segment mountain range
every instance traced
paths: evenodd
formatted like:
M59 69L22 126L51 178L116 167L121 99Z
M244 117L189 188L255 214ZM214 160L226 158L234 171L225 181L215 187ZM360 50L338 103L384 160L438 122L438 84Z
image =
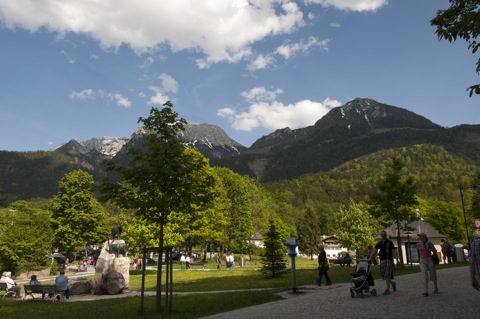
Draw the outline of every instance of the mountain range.
M287 128L281 129L259 139L248 148L233 140L218 126L207 124L187 124L182 135L186 144L196 149L209 159L212 166L227 167L240 174L250 175L263 183L285 179L294 179L304 174L327 171L349 161L381 150L421 144L430 144L442 146L449 152L475 165L480 164L480 125L461 125L450 128L441 127L424 117L402 108L380 103L371 99L357 98L340 107L334 108L312 126L293 130ZM139 127L129 138L106 137L80 142L73 140L52 151L30 152L16 152L0 151L0 189L0 205L4 205L14 199L23 199L35 197L50 197L55 194L58 182L63 175L74 169L82 169L91 173L96 181L100 181L106 175L103 165L104 158L120 158L125 155L127 149L145 137L145 131Z

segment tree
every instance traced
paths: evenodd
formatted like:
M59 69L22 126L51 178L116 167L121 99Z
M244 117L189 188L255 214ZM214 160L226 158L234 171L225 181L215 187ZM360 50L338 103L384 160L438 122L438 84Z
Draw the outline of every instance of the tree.
M385 178L377 183L378 193L371 195L372 202L377 210L378 217L383 217L385 222L385 226L395 223L397 230L397 246L401 247L400 231L402 227L401 221L407 225L412 221L417 219L413 206L418 204L416 197L416 186L413 177L403 175L402 171L405 165L400 158L394 157L389 171L387 171ZM399 253L401 268L404 264L403 255Z
M465 239L465 231L463 223L463 214L457 203L440 201L434 201L424 215L424 220L431 226L442 234L446 236L450 239L457 242L464 241Z
M226 241L225 245L229 246L234 243L238 251L246 251L247 247L247 239L253 235L252 210L252 206L250 194L246 178L243 177L226 168L217 168L215 170L217 175L220 179L222 184L226 191L226 204L225 215L228 223L226 229Z
M31 270L37 266L42 266L46 265L46 255L51 252L53 232L51 226L51 214L48 210L33 207L29 202L23 201L16 201L6 209L0 211L0 260L1 268L8 269L17 275L20 271Z
M63 177L59 183L59 192L50 202L50 211L52 212L54 235L54 246L63 251L69 252L85 250L87 245L100 244L109 239L109 229L106 222L106 217L101 205L94 196L94 184L93 177L87 172L80 170L75 170Z
M297 220L297 233L299 248L303 253L310 255L313 261L313 254L318 253L318 246L321 240L321 232L319 220L319 217L314 210L309 206L304 214L304 215Z
M155 224L159 226L158 246L163 250L164 244L164 231L172 212L181 213L187 213L191 211L192 206L205 207L215 196L215 180L213 176L205 173L209 163L204 157L200 157L197 153L186 150L180 134L187 122L183 119L178 119L178 114L172 110L173 106L170 102L166 102L161 110L152 107L148 118L140 117L138 121L142 123L146 133L144 143L128 149L129 161L124 165L110 161L106 162L108 171L118 172L121 176L121 182L109 180L104 181L101 188L104 197L113 201L121 207L134 210L136 216L145 222ZM159 258L157 277L156 306L157 313L161 311L162 258Z
M265 234L264 239L265 253L261 260L262 267L261 269L262 273L270 275L272 277L276 276L283 272L286 268L286 259L285 261L286 246L282 244L286 238L282 236L281 232L276 224L274 220L270 220L270 224L269 231Z
M374 244L374 236L380 231L381 227L377 220L370 214L366 205L361 203L356 203L351 199L349 206L342 206L338 211L334 212L333 218L334 222L335 232L338 237L338 243L350 250L357 250L362 247L364 248Z
M455 42L458 38L463 39L468 43L468 47L474 55L479 48L480 44L477 40L480 34L480 0L449 0L450 4L451 4L449 8L444 10L438 10L435 18L430 21L432 26L436 26L436 34L440 40L444 39L450 42ZM480 84L469 86L470 98L474 93L480 95ZM480 74L480 59L478 59L476 63L476 73Z

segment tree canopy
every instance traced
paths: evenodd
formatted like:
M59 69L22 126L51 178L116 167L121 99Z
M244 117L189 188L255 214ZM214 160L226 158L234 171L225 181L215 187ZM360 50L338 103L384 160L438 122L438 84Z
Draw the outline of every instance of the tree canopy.
M54 234L54 246L62 251L70 252L84 250L89 245L100 244L109 239L109 229L106 222L106 217L102 207L98 200L94 196L94 184L93 177L85 171L80 170L76 170L66 175L59 181L59 193L50 201L50 209L52 213Z
M454 42L458 39L463 39L468 43L468 47L473 54L477 53L480 45L477 41L480 34L480 0L449 0L451 6L447 9L437 11L436 17L431 20L431 25L436 27L436 34L440 40L444 39L450 42ZM474 94L480 95L480 84L469 86L470 96ZM476 73L480 75L480 57L476 63Z

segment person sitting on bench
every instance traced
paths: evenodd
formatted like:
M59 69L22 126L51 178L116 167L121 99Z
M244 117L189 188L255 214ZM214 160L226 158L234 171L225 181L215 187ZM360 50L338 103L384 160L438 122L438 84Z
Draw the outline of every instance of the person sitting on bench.
M20 297L21 287L16 285L16 284L11 277L11 272L3 272L0 280L1 282L5 282L7 286L7 291L14 291L17 299L22 299L21 295Z
M62 269L62 271L60 271L60 275L56 277L55 282L55 286L56 284L57 291L65 293L66 300L67 299L69 299L68 279L68 278L69 277L65 276L65 272Z

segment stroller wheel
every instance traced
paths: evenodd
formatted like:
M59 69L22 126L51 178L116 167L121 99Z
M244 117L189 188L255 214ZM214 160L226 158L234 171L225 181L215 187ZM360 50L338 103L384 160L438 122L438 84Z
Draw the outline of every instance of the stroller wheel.
M354 298L355 296L355 294L352 288L351 287L350 292L351 298Z
M372 295L375 296L377 295L377 293L376 289L373 289L371 292Z

